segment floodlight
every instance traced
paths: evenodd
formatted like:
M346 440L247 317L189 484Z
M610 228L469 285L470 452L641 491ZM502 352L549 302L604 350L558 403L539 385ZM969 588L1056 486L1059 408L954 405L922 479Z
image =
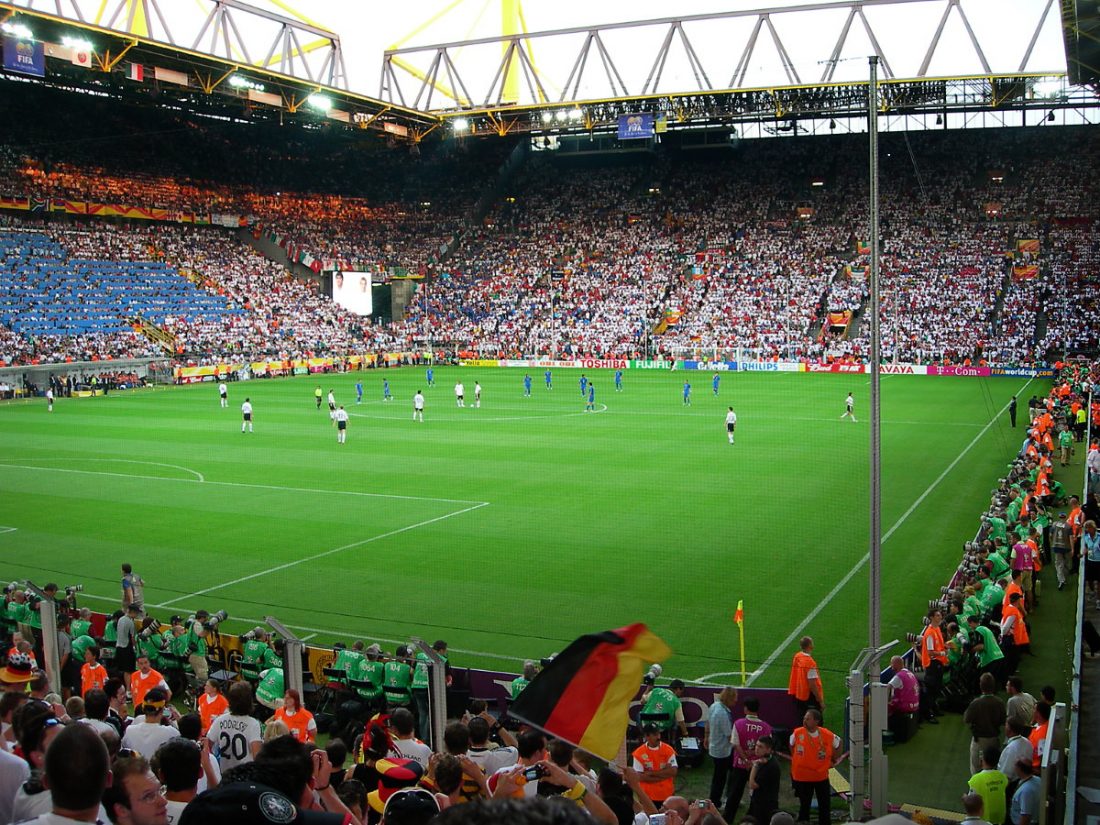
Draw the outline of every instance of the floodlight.
M64 36L62 39L62 44L72 49L79 51L94 51L93 46L90 41L80 38L68 36Z
M7 22L3 24L0 28L4 32L13 35L18 38L26 40L33 39L33 34L29 28L23 24Z
M553 113L549 111L545 111L541 113L541 121L544 123L550 123L553 119Z
M563 122L567 119L567 114L565 110L560 110L555 113L555 120L559 122Z
M461 132L469 130L470 124L468 118L462 117L454 118L453 125L454 131Z
M568 116L570 120L577 121L581 120L583 117L583 111L579 108L574 108L568 112Z
M330 98L324 95L318 94L312 94L307 99L308 103L316 109L323 112L328 112L332 106L332 102Z

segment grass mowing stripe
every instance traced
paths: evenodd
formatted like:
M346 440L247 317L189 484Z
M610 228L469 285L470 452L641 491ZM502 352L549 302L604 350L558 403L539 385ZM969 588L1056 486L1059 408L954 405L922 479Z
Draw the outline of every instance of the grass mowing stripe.
M774 662L837 595L863 566L869 562L869 552L862 556L841 580L815 607L799 625L774 649L761 666L751 673L746 682L746 687L750 685L771 666ZM1006 403L989 421L982 429L945 469L925 490L882 537L881 542L886 542L920 505L985 434L1008 408ZM1021 395L1034 379L1029 379L1014 395ZM714 674L714 676L734 674Z
M6 463L6 460L0 460L0 467L17 469L118 477L135 479L190 483L293 492L330 494L406 500L475 505L484 506L490 502L468 500L352 491L294 487L237 482L215 481L206 480L201 473L184 467L154 462L130 462L161 466L172 467L190 472L200 477L195 479L154 476L97 471L44 467ZM81 458L77 459L44 459L42 460L91 461L115 461L116 459Z
M239 578L165 602L159 606L167 607L179 602L204 595L254 579L348 550L448 519L487 506L489 502L481 502L469 507L370 537L319 553L308 556Z

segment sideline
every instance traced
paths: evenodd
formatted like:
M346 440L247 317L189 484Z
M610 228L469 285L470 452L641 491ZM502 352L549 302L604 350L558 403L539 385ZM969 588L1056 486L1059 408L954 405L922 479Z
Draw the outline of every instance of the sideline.
M837 584L815 607L797 627L773 650L760 667L749 674L744 686L748 687L776 661L803 632L806 628L868 562L870 557L869 552L863 555ZM896 532L962 459L1008 409L1008 404L1004 405L982 429L901 516L881 538L883 544ZM740 671L711 674L702 677L697 681L706 681L724 676L739 675ZM1036 379L1032 378L1013 394L1019 396Z

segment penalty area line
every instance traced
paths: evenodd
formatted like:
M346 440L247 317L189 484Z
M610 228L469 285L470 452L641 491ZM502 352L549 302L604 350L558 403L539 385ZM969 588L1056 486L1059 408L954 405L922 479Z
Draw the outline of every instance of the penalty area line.
M188 594L168 601L158 606L166 607L236 585L248 581L365 545L451 518L488 506L489 502L479 502L469 507L379 534L299 559Z
M746 687L751 686L756 679L765 672L790 645L869 561L870 556L869 552L863 555L837 584L815 607L799 625L772 651L763 664L749 675L745 683ZM1006 403L989 421L982 429L911 505L881 538L881 543L885 543L907 520L985 434L1008 408ZM1014 395L1021 395L1034 379L1029 379Z

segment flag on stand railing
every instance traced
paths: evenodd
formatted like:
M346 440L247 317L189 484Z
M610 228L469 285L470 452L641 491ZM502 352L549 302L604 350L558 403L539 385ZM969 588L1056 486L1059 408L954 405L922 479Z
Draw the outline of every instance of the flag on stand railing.
M531 681L508 710L509 715L609 761L614 759L624 738L629 721L628 706L638 691L646 667L650 664L664 661L672 652L664 641L648 630L644 624L637 623L620 629L585 635L573 642L559 654Z

